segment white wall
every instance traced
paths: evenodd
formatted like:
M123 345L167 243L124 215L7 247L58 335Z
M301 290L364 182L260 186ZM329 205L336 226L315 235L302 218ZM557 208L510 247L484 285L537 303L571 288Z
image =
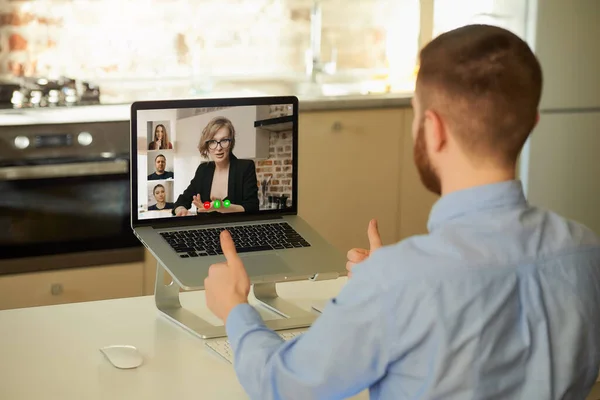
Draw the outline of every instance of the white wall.
M600 37L600 0L537 0L537 20L535 26L535 46L536 54L541 62L544 74L544 87L540 106L542 110L576 109L600 108L600 45L598 41Z
M148 168L148 121L175 121L177 113L176 109L170 109L168 110L146 110L138 111L137 120L137 128L138 178L138 207L142 205L147 208L148 192L147 184ZM169 138L173 145L175 153L178 146L177 141L176 123L171 123L171 132L169 132ZM152 173L153 169L149 172Z
M525 183L528 200L535 205L550 209L566 217L581 222L600 235L600 165L598 161L600 114L600 47L596 43L600 33L600 2L593 0L540 0L530 1L532 18L528 27L528 41L534 48L542 66L544 77L544 85L540 107L541 117L523 152L520 177Z
M532 204L550 209L565 217L573 219L584 224L600 235L600 163L598 159L598 149L600 149L600 137L598 129L600 125L600 112L595 113L550 114L542 114L539 125L534 131L531 138L530 162L528 171L529 183L528 199Z

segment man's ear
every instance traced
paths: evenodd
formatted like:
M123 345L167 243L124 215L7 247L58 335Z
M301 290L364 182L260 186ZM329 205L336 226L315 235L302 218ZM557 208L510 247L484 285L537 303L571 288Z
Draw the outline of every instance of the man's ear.
M428 146L431 150L435 152L439 152L443 150L447 144L447 140L448 140L446 128L443 122L438 113L433 110L427 110L425 113L425 133L427 136L427 142Z
M540 119L540 115L539 110L536 115L536 120L534 126L534 127L538 125L536 124L538 124Z

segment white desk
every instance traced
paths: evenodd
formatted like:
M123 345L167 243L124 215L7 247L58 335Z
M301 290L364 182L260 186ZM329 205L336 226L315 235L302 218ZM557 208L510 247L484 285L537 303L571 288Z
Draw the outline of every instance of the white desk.
M205 346L203 341L159 315L152 296L2 311L0 311L0 399L14 400L47 399L126 400L145 399L248 399L237 379L233 367ZM310 282L292 282L278 285L278 291L282 297L294 300L296 304L308 310L313 301L326 299L336 295L347 279L341 278L334 281ZM112 366L98 349L112 344L129 344L137 347L146 359L138 369L120 370ZM203 291L181 294L182 306L193 311L213 324L220 324L206 308ZM264 318L277 318L273 313L261 310ZM369 394L365 391L353 399L367 399Z
M152 296L134 298L0 311L0 399L13 400L37 399L84 400L105 399L109 400L198 399L248 399L237 379L232 366L224 361L205 346L203 341L159 315ZM282 297L294 300L296 304L308 309L314 300L325 299L335 296L347 279L341 278L334 281L285 283L277 286ZM128 344L136 346L145 357L144 365L132 370L119 370L112 366L99 351L101 347L113 344ZM181 295L182 305L214 324L219 323L205 308L204 292L194 292ZM589 399L600 399L600 388L595 388ZM369 399L366 390L353 399ZM264 310L263 318L275 318L274 314Z

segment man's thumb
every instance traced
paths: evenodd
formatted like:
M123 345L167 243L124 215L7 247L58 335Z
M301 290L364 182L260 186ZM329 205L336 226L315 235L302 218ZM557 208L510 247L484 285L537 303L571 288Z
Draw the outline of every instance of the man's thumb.
M227 230L223 230L220 235L220 241L222 250L225 257L229 266L233 266L242 265L241 261L236 250L235 245L232 238L230 234Z
M383 246L380 235L378 229L377 221L374 219L370 221L368 229L368 236L370 247L370 251L373 251Z

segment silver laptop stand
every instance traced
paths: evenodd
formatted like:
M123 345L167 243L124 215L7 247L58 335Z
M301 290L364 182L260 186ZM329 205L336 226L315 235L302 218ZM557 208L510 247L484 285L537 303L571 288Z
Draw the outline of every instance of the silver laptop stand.
M173 281L168 285L164 284L165 278L170 276L161 263L157 261L157 270L155 288L155 302L157 307L164 315L175 323L194 334L204 339L223 337L227 336L225 326L216 326L211 324L190 311L185 309L181 305L179 296L181 288ZM306 311L284 300L278 296L275 283L260 283L253 285L253 292L258 303L285 318L265 321L265 325L273 330L280 330L302 328L308 327L313 323L317 316L316 314Z

